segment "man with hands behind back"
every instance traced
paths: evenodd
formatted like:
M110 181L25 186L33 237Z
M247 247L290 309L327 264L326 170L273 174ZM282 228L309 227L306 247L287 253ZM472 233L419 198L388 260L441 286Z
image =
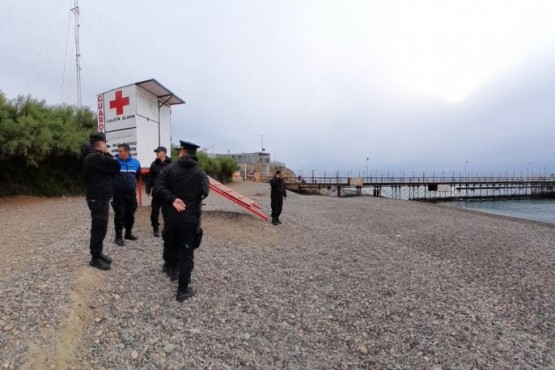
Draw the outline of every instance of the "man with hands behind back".
M171 277L176 268L179 272L176 298L180 303L194 295L195 291L190 285L191 276L194 266L194 257L195 241L199 227L201 208L201 201L208 196L209 190L208 176L199 166L196 151L199 146L188 142L180 141L179 159L162 170L157 177L154 184L154 196L162 199L162 210L164 218L164 269Z

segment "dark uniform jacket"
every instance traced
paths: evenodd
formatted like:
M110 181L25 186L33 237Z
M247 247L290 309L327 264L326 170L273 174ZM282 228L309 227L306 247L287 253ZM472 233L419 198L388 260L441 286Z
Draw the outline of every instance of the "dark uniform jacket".
M162 200L162 210L165 221L176 221L194 224L199 224L201 209L201 200L208 196L209 190L208 178L205 172L198 166L198 162L191 156L185 156L161 170L156 179L154 185L154 196ZM176 198L180 199L185 203L186 207L185 211L179 213L172 205Z
M165 167L172 163L171 158L167 157L166 158L163 163L159 158L158 160L158 158L154 161L152 163L149 170L149 174L146 180L146 194L150 194L154 186L154 183L157 176L160 171Z
M271 198L275 199L279 199L287 197L286 192L285 181L281 178L274 177L270 182L271 190Z
M86 199L91 200L110 199L112 195L112 176L120 172L120 165L110 154L106 154L92 148L90 148L88 153L85 158L83 164L84 176L86 187Z

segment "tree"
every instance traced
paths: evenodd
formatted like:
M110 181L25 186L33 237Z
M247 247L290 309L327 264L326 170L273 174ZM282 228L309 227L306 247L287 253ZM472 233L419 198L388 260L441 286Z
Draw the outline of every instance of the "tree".
M224 157L219 157L215 158L209 157L206 153L198 151L197 156L200 168L201 168L206 172L208 176L212 177L223 183L231 182L233 173L239 170L239 166L232 158ZM178 158L178 146L172 146L172 158Z
M231 158L226 157L222 157L210 158L207 154L203 152L199 152L197 155L199 159L199 164L202 169L204 169L207 174L212 177L223 183L231 182L233 173L239 170L239 165Z
M95 114L88 107L77 111L72 107L65 105L49 107L45 101L39 101L29 96L20 96L11 101L7 100L4 94L0 92L0 165L4 169L0 174L0 180L3 186L0 195L25 194L48 195L57 195L83 192L83 186L80 165L81 148L88 142L88 136L96 126Z

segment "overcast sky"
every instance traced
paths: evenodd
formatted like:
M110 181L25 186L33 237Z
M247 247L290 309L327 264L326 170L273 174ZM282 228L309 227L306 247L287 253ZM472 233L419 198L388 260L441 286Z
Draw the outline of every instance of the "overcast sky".
M95 108L96 94L153 77L188 103L173 107L172 124L173 143L180 139L193 141L215 153L260 151L262 145L276 159L296 171L327 170L377 171L440 172L484 171L493 172L555 172L553 152L555 136L555 8L554 0L427 0L289 0L271 1L255 0L213 1L79 0L82 95L83 105ZM71 10L74 0L0 1L0 89L10 98L30 94L51 104L76 104L74 20Z

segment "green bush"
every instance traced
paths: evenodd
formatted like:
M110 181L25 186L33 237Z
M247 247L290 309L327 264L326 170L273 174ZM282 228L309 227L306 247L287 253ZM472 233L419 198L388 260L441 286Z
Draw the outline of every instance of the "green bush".
M209 157L206 153L202 152L198 152L197 156L199 160L199 166L210 176L214 178L223 183L231 182L232 176L235 171L239 170L239 166L233 159L225 157L221 157L213 158Z
M0 165L2 169L0 173L0 196L22 194L26 194L50 196L83 193L84 189L81 166L81 149L88 141L88 136L96 127L96 119L94 114L88 107L77 111L72 107L63 105L50 107L43 101L39 101L30 97L19 97L10 101L0 91Z
M239 170L239 166L233 159L225 157L219 157L215 158L209 157L206 153L202 152L197 152L197 157L199 162L199 166L206 172L208 176L212 177L219 181L223 183L231 182L233 173ZM178 147L174 146L176 147L172 147L172 158L178 158Z
M216 157L216 161L219 165L220 169L219 173L218 180L224 183L231 182L232 180L233 173L239 170L239 166L232 158L226 157Z

